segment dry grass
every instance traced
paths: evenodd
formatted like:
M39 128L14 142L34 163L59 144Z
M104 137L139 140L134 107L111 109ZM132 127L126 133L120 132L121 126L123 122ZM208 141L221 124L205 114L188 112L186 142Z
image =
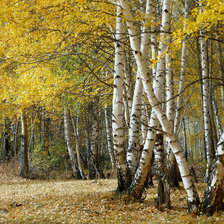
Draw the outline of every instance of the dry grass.
M135 202L131 201L125 196L116 196L113 192L116 187L117 183L115 179L105 180L89 180L85 181L67 180L52 180L48 181L28 180L23 180L14 176L9 177L0 170L1 174L0 181L0 223L75 223L79 224L88 223L146 223L208 223L224 223L224 212L216 213L213 217L209 218L202 216L188 215L186 209L186 194L183 188L177 189L172 189L171 195L172 201L172 210L157 211L152 204L156 196L156 187L149 188L145 193L146 199L142 202ZM204 184L196 184L201 196L202 196L205 186Z

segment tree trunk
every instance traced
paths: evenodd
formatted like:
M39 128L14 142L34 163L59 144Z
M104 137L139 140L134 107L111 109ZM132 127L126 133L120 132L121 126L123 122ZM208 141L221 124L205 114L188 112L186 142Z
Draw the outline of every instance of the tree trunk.
M131 172L131 176L133 177L139 164L138 155L140 151L140 141L139 137L140 123L141 110L142 94L143 88L142 81L140 77L140 71L138 68L137 73L137 77L135 85L133 100L131 115L131 118L129 132L129 138L127 156L128 165ZM152 11L151 0L147 0L146 5L145 19L144 23L142 27L142 31L143 33L141 37L141 44L140 49L142 56L142 57L146 58L149 48L149 43L150 37L148 32L146 32L147 30L147 24Z
M216 210L223 209L224 189L224 134L223 132L218 143L218 145L216 153L216 157L214 160L213 165L210 172L211 172L211 178L210 178L206 189L204 194L203 201L203 212L207 214L209 216L211 216Z
M208 69L207 50L207 46L204 35L201 30L200 34L201 34L200 42L201 46L200 50L201 50L202 73L202 87L203 93L202 98L203 102L203 108L204 128L205 145L206 151L206 157L207 161L206 172L204 180L207 183L210 177L210 170L213 162L214 156L214 152L212 138L212 129L210 121L210 113L209 109L210 105L209 99L209 78Z
M220 77L222 84L220 87L221 95L221 99L223 111L224 111L224 71L223 62L222 51L220 41L217 41L217 50L218 62Z
M186 68L186 61L187 43L186 41L187 39L185 34L183 37L182 47L181 58L181 68L179 86L178 92L176 109L174 121L172 117L172 119L174 123L174 132L178 137L181 121L180 116L182 108L183 100L183 95L182 90L183 92L185 78ZM174 156L171 150L167 150L170 154L168 155L169 163L169 169L168 169L170 181L171 186L178 187L179 187L178 179L178 173L177 164ZM189 4L188 0L185 0L184 17L188 19L189 9ZM172 112L168 112L170 116L172 116ZM186 24L184 24L184 31L186 28ZM172 89L174 88L170 88L168 89Z
M114 78L113 102L112 107L112 121L113 139L114 147L117 163L117 172L118 184L117 191L119 192L126 191L128 188L131 180L127 162L126 159L126 154L124 146L124 141L123 118L122 110L123 104L123 93L124 83L123 79L124 65L124 50L123 46L122 41L124 37L123 33L124 31L124 26L121 15L121 10L119 6L117 8L117 12L115 42L115 47Z
M64 108L64 131L65 139L67 146L67 148L71 163L72 167L72 174L75 179L81 179L81 177L80 172L78 168L77 161L76 157L74 153L74 149L71 140L72 142L71 135L71 129L69 117L69 112L67 108Z
M9 126L6 118L4 118L4 127L3 142L4 158L5 161L8 161L10 158L10 144L9 137L10 135Z
M99 163L99 143L100 145L99 136L99 122L98 117L99 119L98 104L98 98L97 96L91 104L92 122L92 126L91 124L92 129L91 136L91 144L89 158L89 177L90 179L101 178L105 178L105 177Z
M78 166L80 173L81 176L84 181L86 179L83 169L81 158L79 146L79 130L78 125L79 121L78 116L77 114L76 121L75 123L74 116L75 115L73 115L71 110L70 109L70 114L73 128L74 138L75 136L76 150L77 160Z
M25 112L21 112L21 165L20 176L23 178L28 178L29 174L29 170L28 155L28 137L27 120L26 114Z
M136 172L132 182L129 188L129 194L136 198L141 198L145 186L145 182L148 175L151 169L151 163L153 152L153 148L155 144L156 133L155 129L158 125L158 120L156 117L156 113L152 112L149 124L149 127L146 140L141 156L138 168Z
M109 110L108 112L109 108L107 107L105 107L105 120L106 132L106 136L107 146L110 158L112 169L113 170L115 169L116 165L115 157L114 152L113 146L112 133L112 125L109 118Z
M10 152L11 155L9 155L13 158L15 155L14 147L15 148L14 146L15 142L15 138L14 134L15 130L14 131L15 126L16 125L12 124L10 126L10 150L11 154Z

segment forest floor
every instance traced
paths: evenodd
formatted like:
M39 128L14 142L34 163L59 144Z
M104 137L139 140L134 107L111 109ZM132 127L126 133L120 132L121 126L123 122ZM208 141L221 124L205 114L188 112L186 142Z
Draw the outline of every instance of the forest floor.
M215 213L212 217L207 217L203 215L199 216L192 214L187 214L186 203L186 194L183 187L177 188L171 190L171 203L172 207L170 210L166 209L159 211L155 208L153 203L156 196L156 185L147 189L144 195L146 199L141 202L130 201L126 196L117 196L113 193L116 188L117 183L116 179L94 180L79 181L75 180L25 180L20 178L0 167L0 223L50 223L54 224L69 223L79 224L90 223L126 223L130 224L147 223L156 223L160 224L165 223L224 223L224 211ZM196 185L201 198L205 188L205 184L200 183Z

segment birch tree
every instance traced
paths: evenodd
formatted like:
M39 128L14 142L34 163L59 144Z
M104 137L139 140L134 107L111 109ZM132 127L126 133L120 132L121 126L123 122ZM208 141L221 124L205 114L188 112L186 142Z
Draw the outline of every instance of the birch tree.
M203 201L203 212L210 216L217 210L218 210L222 209L223 205L224 193L224 133L222 133L222 134L217 145L217 148L215 158L212 167L211 166L210 176L207 187L204 194Z
M112 170L114 170L116 166L116 162L115 159L113 146L112 133L112 127L110 122L111 122L110 118L109 109L108 107L105 107L105 122L106 134L107 146L111 162L112 168Z
M142 57L139 44L137 37L129 4L126 0L120 0L120 5L125 16L129 34L130 42L131 47L138 67L141 73L144 89L146 93L148 99L153 109L156 113L156 115L161 125L163 130L166 134L167 139L176 158L185 189L187 193L188 197L188 210L191 211L197 208L199 202L199 198L194 184L185 158L180 145L176 137L173 132L173 126L168 120L166 116L162 111L159 105L160 105L158 100L153 91L153 89L148 76L147 77L146 63L144 58Z
M25 112L21 112L21 165L20 176L24 178L28 178L29 174L29 169L28 152L28 135L27 122L27 118Z
M142 81L140 75L140 71L138 68L137 72L137 76L136 80L135 85L133 100L131 115L130 125L129 132L129 139L128 146L127 159L131 172L132 178L139 164L138 160L138 156L140 149L140 141L139 137L140 121L141 112L142 94L143 88ZM147 25L145 25L149 22L148 19L153 9L152 8L152 2L151 0L147 0L146 3L146 9L144 23L142 27L141 44L141 49L142 57L146 58L147 57L147 53L149 49L149 33L147 33Z
M72 173L74 177L74 178L79 179L81 178L81 176L78 168L77 161L76 157L74 153L74 150L71 138L71 127L69 119L69 110L66 108L64 108L64 131L65 139L67 146L67 148L69 156L71 163L72 169Z
M210 114L210 105L209 98L210 100L209 93L209 76L208 71L207 44L205 40L204 34L202 30L200 32L201 37L200 38L200 43L202 71L202 99L203 109L204 129L204 134L205 142L207 166L206 167L205 182L209 182L208 181L210 177L210 170L213 162L214 156L214 151L212 137L213 139L212 133L212 129L210 119L211 119ZM200 10L202 10L202 3L200 3Z
M114 85L113 92L112 115L112 122L113 138L114 150L116 158L117 164L117 170L118 186L117 190L120 192L125 191L128 189L131 179L126 158L126 153L124 147L124 140L123 117L122 111L123 99L123 93L124 83L123 79L124 65L124 50L122 42L124 38L124 25L122 19L122 14L121 9L118 5L117 10L116 26L115 37L115 50L114 73Z
M71 110L70 111L71 120L73 128L73 129L75 140L75 147L77 158L77 162L78 168L80 172L80 174L83 180L87 179L86 178L84 173L83 168L80 152L79 141L79 126L78 128L79 122L79 118L77 114L76 118L77 119L75 119L73 114Z

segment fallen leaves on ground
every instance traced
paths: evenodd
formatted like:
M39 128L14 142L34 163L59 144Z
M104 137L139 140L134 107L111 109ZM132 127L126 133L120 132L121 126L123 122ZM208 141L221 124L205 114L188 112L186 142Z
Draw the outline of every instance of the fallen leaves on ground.
M187 214L186 205L186 194L183 187L172 189L171 196L172 210L165 209L158 211L153 204L157 191L156 186L151 187L145 191L145 200L137 202L129 199L126 195L117 196L114 192L117 185L117 180L110 180L88 180L84 181L70 180L54 180L48 181L28 180L2 182L0 186L0 215L0 223L61 223L75 223L79 224L90 223L154 223L214 223L224 223L224 216L223 212L216 213L213 217L199 216ZM203 184L197 184L197 188L202 195L205 185Z

